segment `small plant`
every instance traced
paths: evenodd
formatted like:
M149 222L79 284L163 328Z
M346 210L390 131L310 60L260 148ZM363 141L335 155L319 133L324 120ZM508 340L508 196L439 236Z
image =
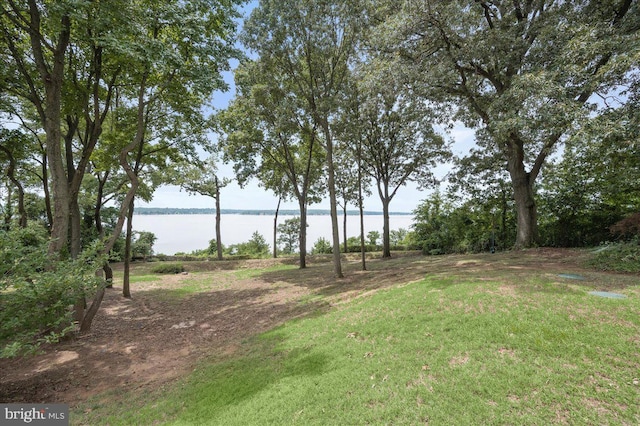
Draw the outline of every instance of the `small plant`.
M154 266L151 270L151 272L159 274L177 274L181 273L185 271L184 265L180 263L162 263Z

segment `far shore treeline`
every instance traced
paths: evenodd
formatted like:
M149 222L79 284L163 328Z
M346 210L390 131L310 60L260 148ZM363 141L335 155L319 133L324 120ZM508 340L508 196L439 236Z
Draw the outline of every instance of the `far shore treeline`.
M138 215L181 215L204 214L216 214L215 208L166 208L144 207L138 207L134 213ZM276 210L256 210L234 209L221 209L221 214L259 215L274 215ZM329 215L331 211L320 209L308 209L306 215ZM299 210L280 210L277 214L287 216L291 215L294 216L299 215ZM389 215L411 215L414 213L406 212L390 212ZM363 215L382 215L382 212L370 211L365 211ZM357 215L360 213L355 210L347 211L347 215Z

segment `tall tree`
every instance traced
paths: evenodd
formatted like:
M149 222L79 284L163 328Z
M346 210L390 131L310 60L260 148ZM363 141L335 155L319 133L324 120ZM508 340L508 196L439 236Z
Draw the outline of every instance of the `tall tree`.
M585 118L598 107L592 96L597 93L602 95L615 91L617 86L637 64L638 40L637 32L640 27L640 10L637 2L632 0L600 1L592 0L570 1L539 0L531 1L423 1L405 0L401 7L385 10L388 15L377 39L385 42L384 49L394 52L393 60L398 60L404 72L412 76L423 89L426 98L450 106L456 117L467 125L478 129L480 148L491 150L497 147L503 157L511 180L518 218L516 247L527 247L535 244L537 236L537 208L534 185L547 158L573 129L578 121Z
M350 72L349 65L354 56L360 21L360 2L355 0L338 2L329 0L276 1L270 0L260 3L245 24L243 41L247 47L258 55L269 67L287 78L291 82L289 89L321 134L326 155L327 182L329 193L332 223L334 275L343 277L340 254L335 178L333 121L339 108L339 97L346 84Z
M390 257L389 220L389 205L401 187L412 181L417 183L423 188L435 184L433 169L438 161L448 159L449 152L442 136L436 134L431 123L432 115L423 102L416 100L414 95L386 64L378 64L374 62L372 71L363 77L362 103L360 112L363 137L362 144L362 160L365 165L364 170L375 180L382 205L384 218L383 235L383 257Z
M67 1L60 2L53 7L45 2L34 0L21 1L15 0L8 0L2 4L0 11L3 63L9 64L14 72L6 81L6 89L33 102L46 135L46 152L53 185L54 210L49 251L49 255L58 255L66 245L67 241L69 218L69 194L61 147L62 90L64 81L65 59L70 42L72 25L72 14L75 10L75 2Z
M260 184L282 198L294 197L298 202L300 213L300 268L306 268L306 240L307 208L309 204L319 201L323 183L322 153L316 127L300 108L298 100L290 94L289 81L285 76L272 69L263 61L245 61L238 68L235 75L238 94L227 109L219 113L218 120L223 136L220 140L226 161L233 161L237 180L242 186L252 177L257 178Z

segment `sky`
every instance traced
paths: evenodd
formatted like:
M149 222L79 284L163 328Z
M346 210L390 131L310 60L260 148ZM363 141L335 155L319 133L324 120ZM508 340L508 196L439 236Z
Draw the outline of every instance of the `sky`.
M260 187L257 180L251 180L244 188L240 188L235 181L222 189L220 197L221 209L273 210L277 207L278 199L273 193ZM164 186L157 189L152 200L147 203L138 201L138 207L205 208L215 208L215 202L214 198L197 195L190 195L176 186ZM420 191L415 183L410 182L400 188L390 204L390 210L394 212L412 212L434 190ZM452 143L453 153L457 155L467 154L469 149L475 145L474 131L458 124L446 136ZM234 97L235 89L233 71L222 73L230 89L226 92L216 92L212 99L211 108L217 110L226 108L229 102ZM368 211L382 211L382 205L376 189L372 187L372 195L364 200L364 208ZM233 179L234 175L231 164L219 164L219 178L227 177ZM436 178L442 180L451 168L451 164L441 164L433 171ZM321 203L308 206L312 209L330 209L328 194ZM293 200L281 203L280 209L298 209L297 201ZM244 16L248 16L258 0L247 3L242 9ZM350 206L349 210L355 210L357 206ZM236 61L232 66L238 65Z

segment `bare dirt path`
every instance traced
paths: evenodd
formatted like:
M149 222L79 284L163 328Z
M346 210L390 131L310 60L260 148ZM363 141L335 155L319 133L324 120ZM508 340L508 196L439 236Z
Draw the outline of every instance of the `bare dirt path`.
M514 274L528 274L545 270L556 273L584 271L579 265L580 251L541 249L492 255L424 257L418 255L398 256L390 260L370 260L367 271L360 271L360 264L353 259L345 264L345 280L333 279L331 265L324 259L314 259L307 270L289 269L254 273L250 271L279 264L280 260L233 262L185 262L189 274L162 277L154 281L143 281L132 285L133 299L121 298L121 288L117 285L107 293L90 334L45 348L43 354L20 359L0 360L0 402L65 403L73 406L105 391L118 392L127 390L153 388L183 376L194 369L197 362L211 356L229 356L239 349L243 339L269 329L290 319L307 315L354 298L369 294L382 288L419 280L430 274L461 274L466 270L486 273L489 278L495 273L507 270ZM149 265L136 265L137 271L149 269ZM623 280L610 286L619 287L625 284Z

